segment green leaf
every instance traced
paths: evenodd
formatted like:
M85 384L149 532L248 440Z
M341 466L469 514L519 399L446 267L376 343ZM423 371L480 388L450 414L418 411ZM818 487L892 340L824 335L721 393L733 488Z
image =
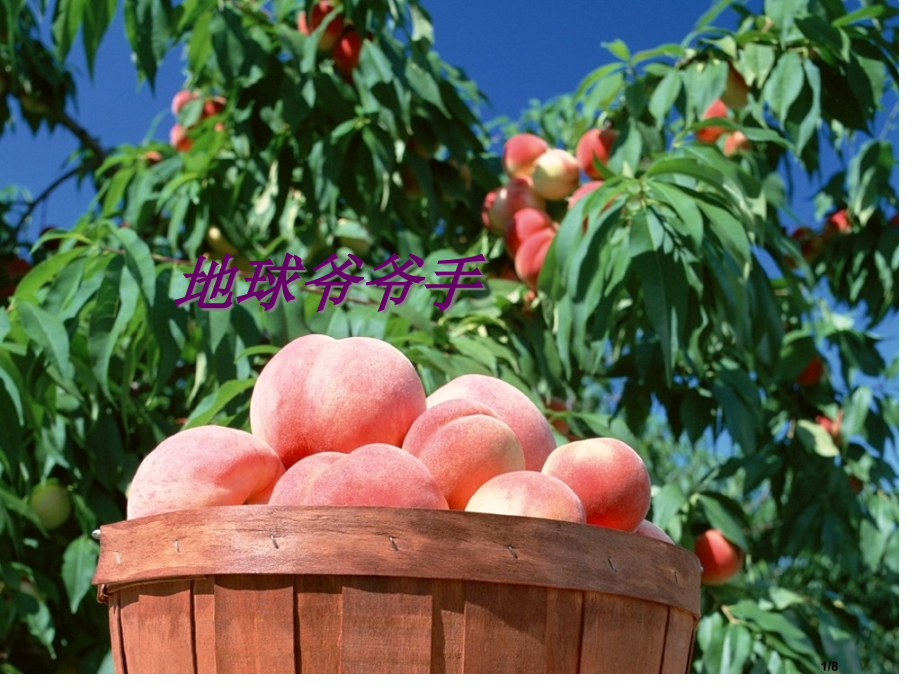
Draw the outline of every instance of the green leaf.
M801 57L796 53L788 52L781 57L769 77L764 87L764 93L767 101L776 113L781 125L784 125L790 108L799 96L805 82L805 77Z
M55 50L58 60L63 62L69 53L80 26L81 20L84 13L84 4L93 4L84 0L58 0L55 9L55 16L52 28L52 35L55 45Z
M70 604L71 613L76 613L83 598L91 588L91 584L99 556L99 544L88 536L83 535L71 542L64 553L61 573Z
M217 416L224 408L231 401L254 386L254 379L236 380L226 381L221 384L219 389L202 400L190 414L188 420L183 428L187 429L212 423Z
M719 673L724 674L730 673L735 674L741 673L745 665L750 659L753 646L753 637L745 625L735 623L729 625L722 647L722 655Z
M795 435L809 452L822 457L834 458L839 454L839 450L834 443L830 433L819 424L808 420L799 420L796 425Z
M92 0L84 4L82 33L84 49L91 79L94 75L94 67L96 54L105 34L111 23L118 5L118 0Z
M132 57L140 77L145 78L153 84L160 63L167 51L171 33L172 9L170 0L125 0L124 12L125 28L129 43L132 49Z
M682 83L680 75L676 70L672 70L657 84L649 100L648 108L650 112L656 120L659 126L670 111L681 90Z
M698 505L710 526L721 531L727 539L745 551L750 550L744 531L743 513L737 503L724 496L705 492L697 497Z
M18 306L21 316L23 327L30 338L48 358L52 365L56 367L61 377L60 383L72 382L74 375L74 367L70 359L70 342L66 329L56 316L38 307L28 303L20 303Z

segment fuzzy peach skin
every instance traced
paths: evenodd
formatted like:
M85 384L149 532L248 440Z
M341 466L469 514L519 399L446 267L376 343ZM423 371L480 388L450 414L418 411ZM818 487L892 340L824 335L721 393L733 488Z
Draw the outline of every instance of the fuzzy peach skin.
M305 456L328 451L347 453L370 443L384 443L399 446L414 421L426 408L424 388L411 362L397 348L379 339L358 337L336 340L326 335L312 334L293 340L272 357L259 376L253 389L250 416L253 433L273 447L287 468Z
M549 456L543 468L543 473L556 477L571 487L580 498L585 507L588 523L631 532L637 528L646 516L650 502L650 479L643 461L631 447L619 440L606 438L596 438L573 442L558 448Z
M312 455L298 461L291 466L278 481L275 486L268 503L273 505L306 506L306 498L316 478L321 474L331 465L341 459L347 457L344 453L330 451Z
M594 157L606 164L617 138L617 131L610 129L601 129L595 128L588 131L580 138L576 148L576 158L579 165L586 175L594 180L601 180L602 176L595 166Z
M494 411L486 405L472 400L457 399L444 402L429 409L418 418L409 431L403 444L403 449L422 461L431 473L445 497L451 509L462 510L470 498L482 484L501 473L525 469L524 454L519 441L509 426L498 419Z
M643 520L635 530L635 534L649 538L655 539L670 544L674 543L672 539L659 527L653 523L647 520Z
M533 188L536 193L547 200L559 200L563 199L573 192L579 184L580 169L578 161L573 155L562 149L550 149L539 157L535 164L533 175Z
M535 208L543 210L546 204L545 199L539 196L534 190L532 181L525 177L516 177L508 181L505 186L496 189L493 196L491 192L486 198L483 208L483 217L485 224L491 232L499 235L503 234L514 213L524 208Z
M718 126L708 126L696 130L696 139L702 143L713 144L727 131L724 127ZM716 99L706 110L703 114L702 119L717 118L726 118L728 114L726 104L720 99Z
M203 426L182 431L164 440L142 461L132 482L127 509L128 520L183 509L213 506L225 506L267 502L275 483L284 474L284 468L276 453L265 443L248 432L217 426Z
M524 241L541 231L547 230L556 231L556 225L550 216L543 210L531 208L523 208L514 213L505 230L504 234L506 249L511 258L515 258L517 252Z
M476 374L469 374L457 378L432 393L428 398L428 409L443 402L460 398L483 403L493 409L499 419L509 426L518 438L524 452L525 469L539 471L549 455L557 446L551 427L540 409L522 392L510 384L498 378Z
M541 518L581 523L585 523L585 510L579 498L571 489L558 479L539 472L527 471L518 471L498 475L481 486L473 495L467 504L466 511Z
M740 571L743 561L743 554L740 548L725 538L721 531L714 529L709 529L696 539L694 547L694 553L699 559L702 567L701 580L704 584L719 585L726 583Z
M394 446L379 443L365 446L356 450L331 465L316 478L305 496L306 505L325 506L378 507L448 509L448 503L431 474L422 462L407 452Z
M506 141L503 149L502 164L503 168L509 177L522 176L531 176L537 158L549 149L547 142L539 136L529 133L522 133L513 136Z
M556 234L554 229L540 230L526 239L517 250L514 261L515 271L523 283L531 288L536 289L541 271L547 254Z

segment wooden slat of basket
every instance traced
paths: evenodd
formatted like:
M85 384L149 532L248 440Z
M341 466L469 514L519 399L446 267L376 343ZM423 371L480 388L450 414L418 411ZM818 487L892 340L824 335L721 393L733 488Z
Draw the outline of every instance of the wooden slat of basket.
M692 653L692 643L688 649L687 640L693 641L696 627L696 621L693 616L681 610L673 609L669 613L669 617L667 634L662 662L661 673L676 674L684 674L689 672Z
M299 631L298 640L299 652L298 670L308 669L313 673L339 673L341 668L342 591L342 578L335 576L296 576L295 581L295 588L297 599L297 616Z
M127 673L155 673L166 667L171 668L176 673L195 673L192 622L192 605L190 582L156 582L141 589L129 589L118 593L118 603L123 639L132 641L124 646L125 667ZM163 644L164 639L170 643Z
M129 582L234 573L326 574L410 577L518 584L613 593L666 604L699 614L699 562L691 552L661 542L604 528L537 519L446 511L361 508L289 508L269 506L247 506L181 511L102 527L102 552L94 582L115 585ZM331 563L337 572L329 573Z
M464 617L465 601L465 583L455 580L437 580L433 582L431 652L432 660L431 673L462 673L463 665L463 641L465 625Z
M585 613L582 638L581 673L646 673L659 671L664 645L668 608L657 603L593 592L585 592Z

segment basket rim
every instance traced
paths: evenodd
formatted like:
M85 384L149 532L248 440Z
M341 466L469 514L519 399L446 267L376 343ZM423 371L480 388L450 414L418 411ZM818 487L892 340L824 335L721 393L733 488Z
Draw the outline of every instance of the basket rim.
M536 518L425 509L333 507L301 507L254 505L200 508L172 512L105 525L100 528L101 551L93 582L102 590L154 581L243 574L350 575L458 580L538 586L616 594L651 601L682 609L700 619L700 562L694 554L682 548L638 535L602 527Z

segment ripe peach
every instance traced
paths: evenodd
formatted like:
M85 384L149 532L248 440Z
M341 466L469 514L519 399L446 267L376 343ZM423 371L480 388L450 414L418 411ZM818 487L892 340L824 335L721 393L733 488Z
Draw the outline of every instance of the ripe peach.
M709 529L698 537L695 541L694 552L699 559L702 567L701 580L704 584L720 585L730 580L741 568L743 557L741 550L734 544L725 538L719 530Z
M539 157L536 162L533 173L533 188L537 194L548 200L561 200L573 192L578 185L580 170L578 161L573 155L561 149L550 149Z
M654 539L670 544L674 543L672 539L659 527L653 523L647 520L643 520L635 530L635 534Z
M206 119L214 116L223 111L226 105L226 98L220 96L206 99L202 107L201 119Z
M617 131L608 128L602 129L595 128L588 131L580 138L576 148L576 158L581 168L587 176L595 180L601 180L602 176L595 166L594 161L595 157L606 164L617 137Z
M803 257L809 264L813 263L821 253L824 247L824 238L820 235L815 233L809 228L804 226L795 229L790 236L799 243L801 252Z
M531 208L524 208L514 213L505 230L505 238L506 250L513 259L522 243L539 232L547 230L555 231L555 224L550 216L543 210Z
M535 193L532 182L529 178L518 177L510 179L505 186L496 189L487 196L483 206L483 219L487 227L495 234L503 234L514 213L524 208L545 209L545 200Z
M457 378L433 392L427 399L429 409L443 402L460 398L483 403L491 408L496 414L498 418L510 427L517 437L523 449L525 461L525 469L539 471L556 444L551 428L541 410L522 392L510 384L498 378L476 374L469 374Z
M350 81L353 71L357 67L363 42L361 35L352 27L347 27L335 42L332 51L333 62L345 79Z
M491 407L473 400L455 399L431 407L417 419L407 434L402 447L407 452L422 461L431 473L451 508L462 510L469 499L483 483L501 473L524 469L525 463L521 445L511 428L499 419Z
M314 4L310 12L309 27L307 25L305 12L298 16L298 30L303 34L308 35L319 28L326 17L335 10L335 5L328 0L321 0ZM344 17L340 14L331 20L319 40L318 49L324 52L331 50L345 29Z
M734 67L730 65L724 91L720 99L729 107L735 109L740 109L746 106L749 88L743 77Z
M219 426L202 426L181 431L163 441L142 461L132 482L127 509L128 519L188 508L267 502L275 483L284 474L284 468L277 454L267 444L247 432Z
M192 140L188 137L186 128L177 123L170 129L170 145L177 151L181 152L190 150L192 146Z
M556 233L554 229L542 230L527 238L518 249L515 256L515 270L523 283L529 287L536 289L543 264Z
M827 217L823 226L821 235L825 239L831 239L841 234L848 234L852 231L852 227L848 218L846 209L840 209Z
M473 494L466 506L466 511L541 518L581 523L585 523L585 509L576 493L562 481L540 472L530 471L517 471L498 475L485 483Z
M742 152L751 150L752 146L746 135L738 129L730 133L723 142L723 150L725 155L729 157L742 154Z
M570 209L581 199L602 186L603 182L598 180L594 180L578 187L571 195L568 202L568 208Z
M269 501L269 505L309 505L306 498L316 478L321 474L331 465L341 459L347 457L345 453L333 452L325 452L312 455L302 459L293 464L282 476L275 485Z
M711 144L716 142L722 134L726 132L726 128L719 126L708 126L696 130L696 136L697 140L703 143ZM716 118L726 118L728 114L727 108L725 104L721 99L717 99L706 110L703 114L703 119Z
M363 506L444 509L448 509L448 503L431 474L422 462L404 450L384 443L373 443L358 449L332 464L315 479L305 498L307 505L328 506Z
M547 142L539 136L528 133L521 133L513 136L506 141L503 152L502 161L503 168L509 177L522 176L532 176L536 160L549 148Z
M819 384L823 377L824 371L824 361L820 356L815 353L798 375L796 381L801 387L813 387Z
M171 102L171 110L174 116L178 117L181 111L190 101L198 99L199 95L196 93L187 89L183 89L176 93Z
M398 350L386 342L372 338L356 337L337 340L325 335L314 334L298 338L286 345L270 360L258 377L252 394L250 416L253 433L273 447L287 467L303 457L326 451L350 452L362 446L373 443L400 445L412 424L426 409L424 388L411 362Z
M816 422L829 433L837 448L842 447L843 443L842 430L842 410L838 410L834 421L824 415L820 415L816 417Z
M633 532L645 517L649 507L651 490L649 476L644 463L637 453L627 444L612 438L595 438L571 443L558 448L550 454L543 468L544 473L558 478L571 487L584 503L588 523Z

